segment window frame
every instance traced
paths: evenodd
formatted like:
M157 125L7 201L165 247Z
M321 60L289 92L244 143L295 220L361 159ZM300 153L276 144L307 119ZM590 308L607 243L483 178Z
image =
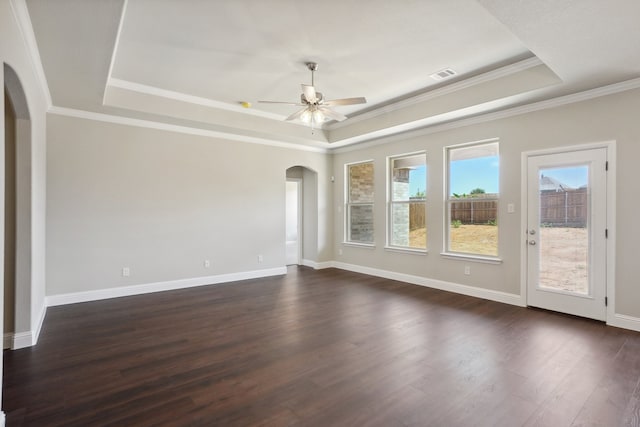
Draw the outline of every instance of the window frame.
M425 174L424 188L425 194L424 199L420 201L402 200L394 200L394 190L393 186L394 168L394 162L401 159L420 156L423 156L425 169L427 170L427 157L425 150L400 154L387 157L387 169L386 186L387 190L386 229L386 241L385 250L423 254L427 253L428 244L425 240L425 247L413 247L393 244L393 231L394 233L393 215L394 205L409 205L423 202L426 216L427 202L426 194L427 188L427 178Z
M498 264L501 263L499 237L496 243L496 255L492 255L477 253L455 251L451 250L451 208L452 202L462 200L452 196L451 189L451 152L457 149L461 149L485 145L496 144L497 148L497 156L500 161L500 142L498 138L453 145L444 147L444 154L443 156L444 164L443 168L444 172L444 226L443 251L441 255L446 258L461 259L486 263ZM498 170L498 190L495 197L483 197L482 199L474 200L470 197L463 200L473 203L481 201L486 202L491 201L495 201L496 205L496 227L499 227L498 223L500 203L500 171L501 169L499 165Z
M344 230L343 243L344 245L361 247L375 247L375 164L373 159L354 162L345 163L344 168L345 183L344 196ZM372 183L373 193L371 202L351 202L351 167L352 167L364 164L371 164L372 168ZM351 240L351 206L371 206L372 218L371 217L372 231L372 239L370 242Z

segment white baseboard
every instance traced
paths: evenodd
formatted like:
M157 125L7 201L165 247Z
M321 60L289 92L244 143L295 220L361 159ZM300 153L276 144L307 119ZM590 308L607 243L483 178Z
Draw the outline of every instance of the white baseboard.
M317 269L317 264L315 261L304 259L303 258L300 262L300 266L301 265Z
M526 304L523 297L517 294L513 294L449 282L401 273L334 261L331 265L336 268L404 282L470 296L524 307Z
M41 309L40 314L37 322L35 326L35 330L33 336L33 341L32 345L36 345L43 325L46 314L47 307L46 304L46 299Z
M3 338L3 349L10 349L15 350L36 345L44 320L46 313L46 306L43 306L37 323L35 332L31 331L16 333L4 333Z
M607 319L607 325L631 330L640 332L640 318L619 314L614 314L613 319Z
M285 267L277 267L275 268L243 272L168 281L136 285L70 293L65 294L51 295L46 297L46 306L49 307L77 303L144 294L149 293L209 285L279 275L285 275L287 271Z
M10 349L12 344L13 338L13 333L4 333L3 338L3 349Z
M8 349L15 350L28 347L35 345L35 343L33 339L33 335L31 331L15 333L4 333L3 338L3 349Z
M26 332L22 332L11 334L12 336L11 349L14 350L30 347L34 345L33 334L31 330Z
M317 270L319 269L323 269L330 268L334 266L334 262L333 261L321 262L317 262L309 260L304 259L301 261L301 265L311 267Z

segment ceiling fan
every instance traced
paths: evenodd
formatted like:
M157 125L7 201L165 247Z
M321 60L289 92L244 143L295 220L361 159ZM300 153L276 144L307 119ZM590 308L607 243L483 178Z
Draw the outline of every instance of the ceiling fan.
M288 116L285 120L290 121L298 119L304 123L309 124L313 129L315 125L319 125L328 120L344 121L347 117L329 107L348 105L361 104L366 103L366 99L363 97L347 98L331 100L325 100L322 93L316 91L314 84L314 73L318 68L318 64L314 62L309 62L305 64L311 72L311 85L302 84L302 91L300 103L275 101L257 101L263 103L285 104L292 105L303 106L304 108Z

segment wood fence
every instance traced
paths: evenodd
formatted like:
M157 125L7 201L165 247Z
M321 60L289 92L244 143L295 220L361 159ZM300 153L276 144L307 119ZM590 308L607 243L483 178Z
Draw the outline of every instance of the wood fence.
M409 203L409 229L412 231L420 228L424 228L426 224L426 217L425 206L424 202L420 203Z
M588 195L586 187L574 190L570 190L562 192L543 192L540 196L540 223L550 226L586 227L588 212Z
M540 223L549 226L558 226L581 227L586 226L588 215L588 195L586 187L580 189L557 192L553 191L540 193ZM497 200L483 200L484 198L495 197L494 193L475 197L451 201L451 213L450 217L452 221L459 221L464 224L486 224L497 221ZM420 220L424 221L424 211L421 217L412 211L411 218L411 224L423 224Z
M481 198L476 199L467 199L463 201L455 201L451 202L451 213L450 217L452 221L459 221L464 224L488 224L488 223L497 221L497 200L484 200Z

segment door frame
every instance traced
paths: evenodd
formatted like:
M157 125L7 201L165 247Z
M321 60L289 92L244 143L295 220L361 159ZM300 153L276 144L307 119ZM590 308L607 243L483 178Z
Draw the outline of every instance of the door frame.
M565 146L529 151L523 151L521 155L521 223L520 230L521 248L521 266L520 271L521 275L520 294L523 305L528 306L527 296L528 266L527 248L528 210L528 180L527 176L528 170L528 158L534 156L564 153L599 148L606 149L608 170L606 188L606 224L608 235L606 242L606 260L605 264L606 274L606 288L607 304L605 312L605 322L610 325L614 319L615 311L615 279L616 203L616 140Z
M299 178L286 178L286 182L295 182L297 190L297 205L296 209L297 223L297 233L298 241L297 256L297 265L302 265L303 255L303 223L302 225L303 217L303 179ZM286 217L285 219L285 229L286 227ZM286 244L286 238L285 240L285 246ZM285 196L286 199L286 193Z

